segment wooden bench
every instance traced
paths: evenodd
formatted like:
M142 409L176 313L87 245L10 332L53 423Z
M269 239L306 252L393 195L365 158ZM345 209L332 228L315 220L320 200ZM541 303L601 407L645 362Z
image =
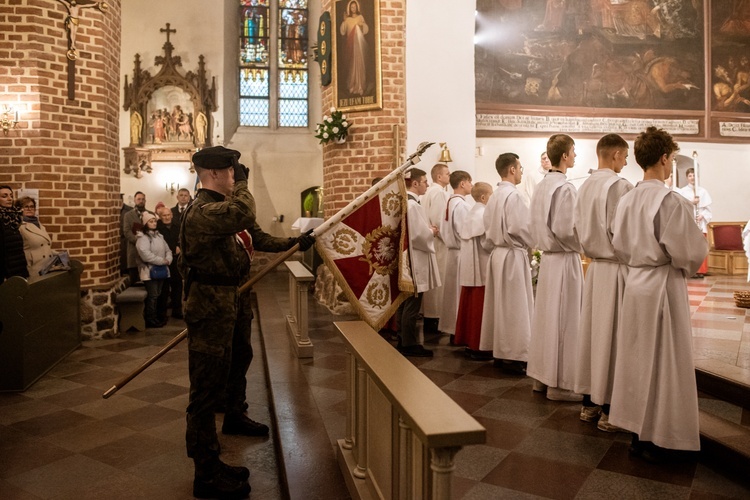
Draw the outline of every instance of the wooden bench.
M0 391L24 391L81 344L80 298L80 279L83 266L78 260L70 260L70 270L52 272L29 281L17 276L10 278L0 285Z
M126 332L129 328L134 328L139 331L145 331L144 306L144 302L147 296L147 292L144 288L131 286L119 293L116 297L115 301L118 307L119 313L119 327L121 332Z
M742 231L746 222L711 222L708 226L708 239L709 243L708 270L710 274L724 274L728 275L747 274L748 268L748 261L743 248Z

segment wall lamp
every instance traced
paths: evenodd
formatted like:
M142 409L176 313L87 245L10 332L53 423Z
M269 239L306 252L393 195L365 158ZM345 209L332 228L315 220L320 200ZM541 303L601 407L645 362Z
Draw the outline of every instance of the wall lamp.
M0 114L0 128L2 128L4 136L7 136L10 129L16 128L19 121L19 111L6 104L4 105L4 109Z

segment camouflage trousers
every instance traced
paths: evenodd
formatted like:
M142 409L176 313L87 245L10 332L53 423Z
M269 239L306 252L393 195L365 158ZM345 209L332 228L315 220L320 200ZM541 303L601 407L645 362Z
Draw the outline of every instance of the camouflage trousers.
M187 414L186 444L188 457L200 460L218 456L219 448L215 422L215 409L222 398L226 397L226 413L243 413L246 396L246 374L253 357L253 352L250 344L252 312L244 297L240 301L236 322L231 317L225 320L210 318L188 323L190 393Z

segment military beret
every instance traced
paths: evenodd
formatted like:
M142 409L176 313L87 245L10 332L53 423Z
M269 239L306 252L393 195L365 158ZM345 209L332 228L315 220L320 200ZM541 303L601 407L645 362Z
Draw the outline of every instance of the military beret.
M238 151L226 148L222 146L214 146L212 147L204 148L194 154L191 161L198 167L206 169L225 169L234 166L236 162L242 154Z

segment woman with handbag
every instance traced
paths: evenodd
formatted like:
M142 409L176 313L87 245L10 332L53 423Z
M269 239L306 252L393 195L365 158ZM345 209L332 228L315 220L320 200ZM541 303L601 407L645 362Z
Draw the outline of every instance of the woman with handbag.
M172 253L163 237L157 230L157 218L155 214L147 211L142 215L143 230L137 233L136 246L138 254L138 264L139 276L145 286L147 293L144 316L147 328L157 328L163 326L166 322L158 321L157 310L157 302L164 283L169 277L169 265L172 261Z

